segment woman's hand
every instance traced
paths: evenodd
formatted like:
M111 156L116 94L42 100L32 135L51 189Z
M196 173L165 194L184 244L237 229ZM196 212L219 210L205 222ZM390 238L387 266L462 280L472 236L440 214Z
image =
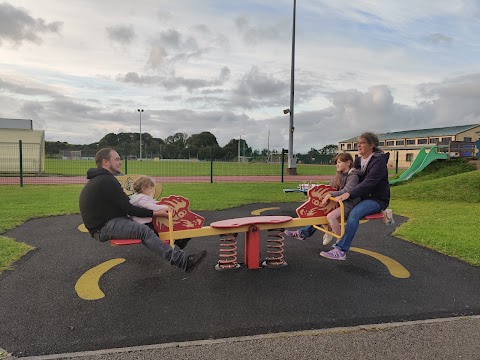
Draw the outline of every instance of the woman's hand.
M347 192L345 193L334 198L335 202L344 201L350 198L350 194Z

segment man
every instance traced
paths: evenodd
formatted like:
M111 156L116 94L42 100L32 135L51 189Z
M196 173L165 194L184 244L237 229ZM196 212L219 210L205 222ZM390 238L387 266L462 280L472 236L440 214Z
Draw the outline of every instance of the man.
M120 184L114 176L120 174L120 168L122 164L119 154L113 149L105 148L98 151L95 157L97 168L88 169L87 176L88 182L81 191L79 202L81 215L85 225L92 237L103 242L112 239L140 239L147 248L186 272L192 271L206 256L205 250L197 254L187 255L183 250L173 249L158 237L149 227L131 220L128 216L147 217L168 217L167 211L163 210L154 211L131 205L128 197L123 191Z

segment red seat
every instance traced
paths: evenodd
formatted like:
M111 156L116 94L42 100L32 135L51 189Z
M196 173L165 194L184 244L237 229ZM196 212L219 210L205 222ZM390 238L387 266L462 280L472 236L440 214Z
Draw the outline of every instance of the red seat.
M365 216L364 219L367 220L382 219L383 217L383 213L381 212L379 213L373 214Z
M111 240L110 241L111 245L116 246L131 245L143 243L142 242L140 239L113 239Z

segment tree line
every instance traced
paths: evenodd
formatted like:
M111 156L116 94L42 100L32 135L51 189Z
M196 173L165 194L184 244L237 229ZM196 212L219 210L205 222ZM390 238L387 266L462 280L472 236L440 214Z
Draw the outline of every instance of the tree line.
M239 155L254 161L267 161L282 152L275 149L253 150L247 143L245 139L232 139L223 147L219 146L216 137L211 133L207 131L189 136L185 133L176 133L164 139L152 137L149 133L142 133L142 158L192 159L207 160L211 159L229 161L236 160ZM93 154L100 149L106 147L114 147L122 156L140 157L140 133L108 133L99 142L83 145L76 145L58 141L54 142L45 141L45 154L50 157L56 157L66 151L80 151ZM297 162L306 163L328 163L337 152L337 145L328 145L318 150L313 148L306 154L296 154Z

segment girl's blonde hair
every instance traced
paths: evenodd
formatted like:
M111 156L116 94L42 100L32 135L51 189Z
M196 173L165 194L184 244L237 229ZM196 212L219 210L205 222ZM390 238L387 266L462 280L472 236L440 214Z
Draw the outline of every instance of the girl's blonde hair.
M341 162L345 162L350 161L350 170L353 166L353 162L354 162L352 155L349 153L341 153L336 155L335 160L335 165L339 159ZM338 190L341 184L341 173L337 172L332 186Z
M135 193L142 193L142 189L145 187L153 187L156 185L155 184L151 178L146 176L140 176L134 181L133 185L133 189Z

